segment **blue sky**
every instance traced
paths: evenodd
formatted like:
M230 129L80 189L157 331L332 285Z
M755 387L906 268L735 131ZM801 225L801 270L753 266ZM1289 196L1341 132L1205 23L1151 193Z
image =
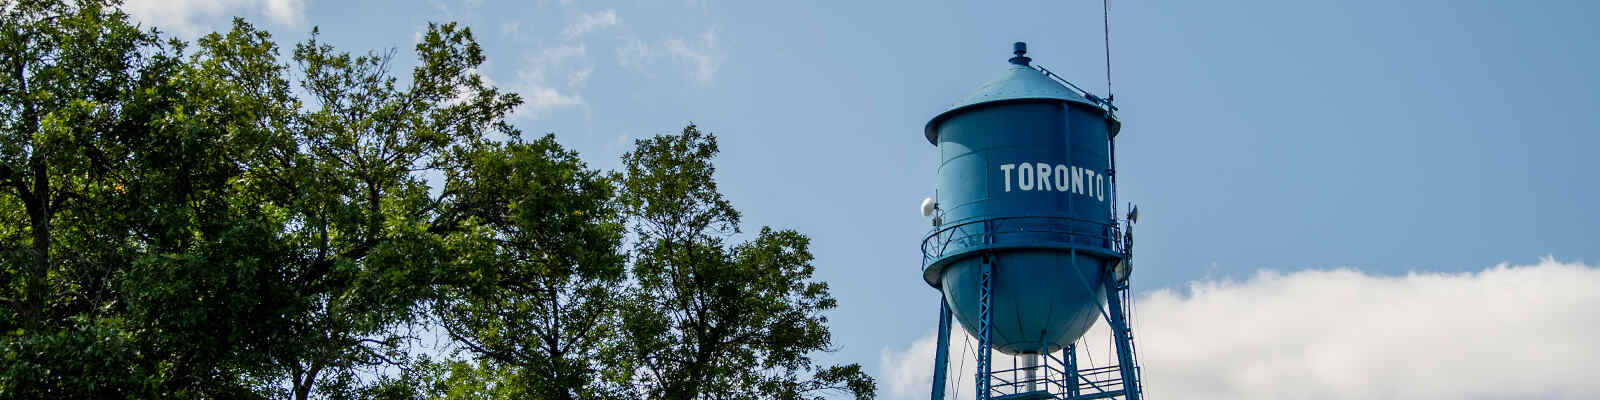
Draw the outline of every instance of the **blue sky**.
M1600 2L1364 1L1328 2L1118 0L1110 4L1114 89L1125 125L1118 143L1120 198L1141 204L1135 288L1141 293L1199 297L1194 286L1270 284L1258 271L1288 274L1347 268L1377 280L1423 275L1483 277L1497 264L1574 267L1593 275L1590 263L1600 255L1597 170L1587 156L1600 146L1600 29L1593 24ZM184 37L225 27L229 15L241 15L273 31L286 47L319 26L325 40L345 50L399 48L404 72L415 40L429 21L459 21L472 27L490 59L482 74L530 100L513 122L529 135L551 132L597 167L612 169L633 139L675 131L691 121L721 138L720 186L744 213L746 233L767 225L797 229L813 237L819 278L828 281L841 306L830 315L839 351L824 358L861 363L885 381L896 355L933 330L939 295L919 280L917 243L929 226L916 207L933 190L936 152L921 136L926 120L1004 70L1012 41L1027 41L1035 61L1097 93L1106 91L1099 1L963 2L490 1L135 0L128 6L139 19ZM1581 359L1592 366L1600 351L1590 347ZM1596 306L1594 297L1566 298L1577 305Z

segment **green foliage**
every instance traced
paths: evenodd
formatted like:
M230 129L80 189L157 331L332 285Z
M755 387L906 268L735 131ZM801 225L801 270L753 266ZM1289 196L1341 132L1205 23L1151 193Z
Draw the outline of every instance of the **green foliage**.
M809 239L793 231L765 229L751 241L729 244L740 216L717 190L714 179L715 138L696 129L640 141L620 174L593 170L549 135L527 142L505 120L521 98L489 86L475 71L486 60L469 29L452 24L429 25L405 85L390 70L395 51L351 55L313 36L284 55L268 33L237 19L231 29L184 44L134 26L112 1L0 0L0 385L0 398L245 398L412 399L813 398L831 389L870 399L873 385L857 365L816 366L807 355L832 349L823 312L836 306L824 283L814 281ZM421 332L441 332L462 350L442 358L412 357Z
M462 283L443 290L435 314L452 337L478 354L508 367L524 392L538 399L613 397L619 389L601 379L607 347L615 333L617 301L623 289L624 257L619 250L624 228L613 199L613 177L586 168L575 153L563 150L550 135L533 142L514 141L479 149L461 175L449 177L445 190L455 198L452 209L465 217L460 233L451 236L449 252L456 255L457 268L465 272Z
M6 6L0 62L9 73L0 78L0 115L6 119L0 141L0 214L8 240L0 253L6 280L0 283L0 322L10 375L0 383L0 397L98 397L103 393L226 396L248 393L305 398L315 390L329 396L352 391L362 371L402 362L405 338L396 327L415 321L440 278L449 276L438 226L454 226L439 209L444 200L430 197L424 175L462 168L455 154L482 144L485 131L513 132L502 120L520 100L487 87L472 71L483 60L468 30L450 25L432 26L418 50L420 59L410 87L400 88L384 68L390 56L351 57L313 39L297 47L293 66L283 64L269 35L239 20L230 32L200 38L193 55L184 56L184 43L159 44L153 33L139 31L122 13L95 2L22 2ZM285 76L297 68L315 106L302 108ZM102 374L129 378L76 385L62 375L91 379Z
M677 134L638 140L635 150L623 156L626 172L622 197L637 234L633 274L639 286L624 309L624 345L641 372L637 378L648 397L670 399L723 398L810 399L830 390L848 391L860 398L874 397L872 381L855 365L818 368L807 355L830 350L831 339L823 312L836 306L824 283L810 281L814 271L808 238L794 231L763 228L754 240L729 246L726 238L737 229L739 214L716 188L711 160L718 151L715 137L690 125Z
M129 158L153 144L142 132L168 108L164 97L172 90L163 77L181 68L180 60L158 44L155 35L131 25L126 16L102 2L8 1L0 4L0 158L0 216L4 222L0 261L5 271L0 287L0 354L4 353L0 398L154 397L156 393L187 393L186 380L186 368L155 356L157 349L145 340L140 322L120 317L128 303L119 298L128 265L141 256L133 244L143 223L129 215L126 203Z
M289 376L294 397L307 397L320 373L351 375L354 370L395 364L408 335L396 334L397 326L416 320L435 285L453 278L442 234L456 226L453 215L440 212L445 199L430 196L425 173L454 174L465 166L462 153L482 145L485 132L515 133L502 120L521 100L485 86L473 70L484 60L469 30L448 24L431 25L416 49L419 59L409 87L400 87L388 70L393 53L356 56L335 50L315 36L296 47L293 57L295 69L305 77L300 83L313 105L295 117L283 155L266 159L259 175L268 179L259 186L264 204L280 208L287 220L280 234L292 250L282 272L291 277L295 296L309 304L295 322L302 329L289 344L290 351L274 359L274 375Z

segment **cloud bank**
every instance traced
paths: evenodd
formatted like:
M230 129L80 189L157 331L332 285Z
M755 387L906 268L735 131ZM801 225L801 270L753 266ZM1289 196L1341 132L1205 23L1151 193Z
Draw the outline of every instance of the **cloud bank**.
M1453 274L1416 272L1401 276L1377 276L1350 269L1310 270L1287 273L1261 271L1248 280L1195 282L1180 290L1157 290L1137 298L1134 325L1147 395L1153 398L1230 399L1513 398L1600 398L1600 380L1590 377L1600 358L1600 269L1579 263L1563 263L1547 257L1530 266L1499 265L1474 272ZM883 394L889 399L923 398L928 395L934 339L932 331L903 349L883 349L880 369ZM961 333L952 337L952 379L961 379L959 398L971 398L972 355ZM1096 343L1087 347L1101 364L1111 355L1102 323L1085 336ZM1009 362L1009 357L997 357L997 364Z

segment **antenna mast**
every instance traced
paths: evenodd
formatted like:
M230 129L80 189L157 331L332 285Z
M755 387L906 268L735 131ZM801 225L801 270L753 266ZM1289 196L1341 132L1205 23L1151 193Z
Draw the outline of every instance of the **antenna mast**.
M1109 46L1109 0L1103 0L1103 12L1104 42L1106 69L1107 97L1108 102L1114 100L1114 94L1112 93L1111 66L1111 60Z

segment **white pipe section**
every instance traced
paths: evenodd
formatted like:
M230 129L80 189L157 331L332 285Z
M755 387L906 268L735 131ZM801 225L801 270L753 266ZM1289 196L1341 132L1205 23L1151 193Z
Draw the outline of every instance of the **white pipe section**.
M1026 387L1028 392L1038 391L1038 383L1036 379L1039 361L1039 356L1035 354L1027 354L1023 356L1025 377L1027 383Z

